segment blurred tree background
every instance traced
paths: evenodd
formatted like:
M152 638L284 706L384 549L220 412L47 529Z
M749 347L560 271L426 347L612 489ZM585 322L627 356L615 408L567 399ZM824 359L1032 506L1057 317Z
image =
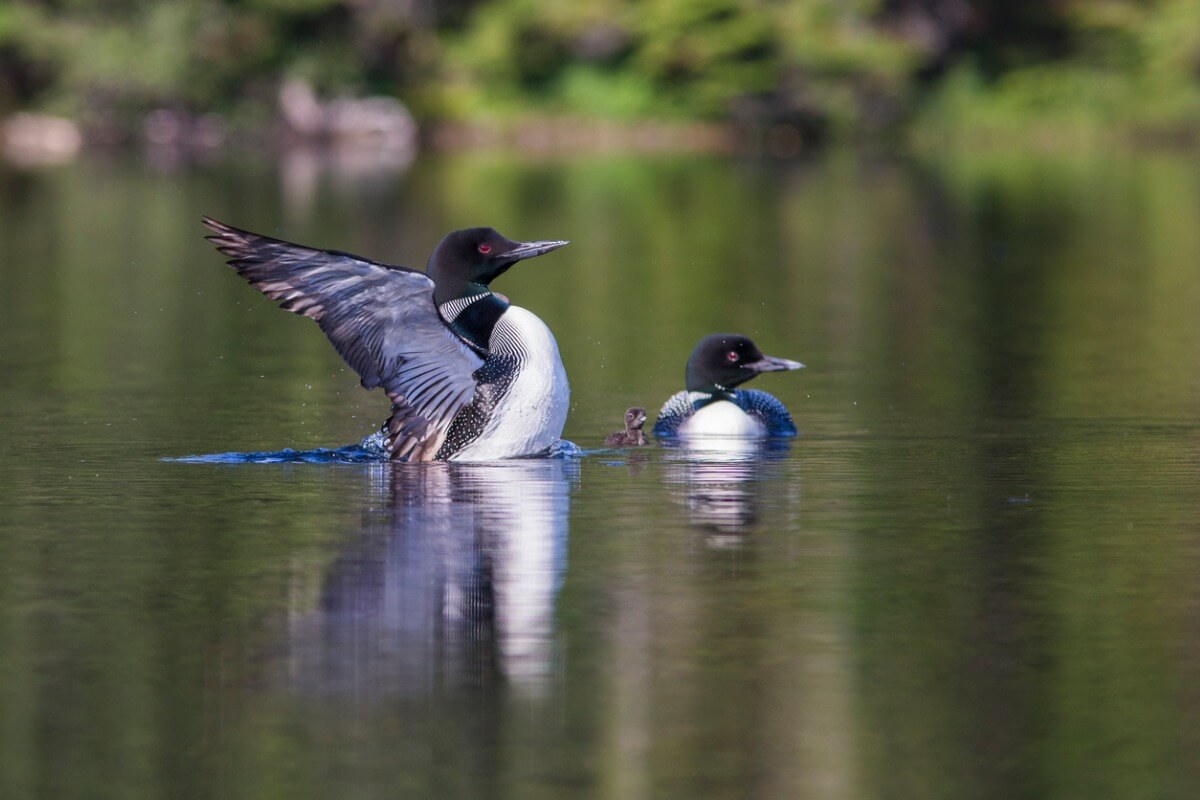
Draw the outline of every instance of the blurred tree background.
M1200 3L1195 0L589 0L117 0L0 0L0 118L21 110L38 110L77 120L86 129L120 135L153 110L220 115L232 129L260 127L276 117L280 86L301 80L322 97L384 95L401 99L419 120L502 126L549 118L618 121L731 121L797 130L807 140L892 139L914 133L922 137L1105 134L1117 130L1135 136L1193 140L1200 127Z

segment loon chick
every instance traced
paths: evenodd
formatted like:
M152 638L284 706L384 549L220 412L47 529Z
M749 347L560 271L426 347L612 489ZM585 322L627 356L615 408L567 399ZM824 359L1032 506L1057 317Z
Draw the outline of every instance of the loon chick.
M624 415L625 430L609 434L605 439L605 445L618 447L633 446L642 446L647 444L642 428L646 420L646 414L644 409L640 407L630 407Z
M764 372L804 368L802 363L764 355L748 337L734 334L712 334L701 339L694 348L686 365L686 391L677 393L667 400L660 411L652 432L657 438L702 436L733 436L740 437L795 436L797 431L789 413L780 401L768 393L754 390L734 390L737 386Z
M392 414L383 426L386 451L392 459L412 461L481 461L542 453L559 440L568 410L569 388L554 336L539 318L489 290L489 284L518 261L557 250L567 241L515 242L486 227L457 230L446 235L430 255L425 273L337 251L309 248L238 229L205 216L202 222L216 234L207 237L249 283L285 309L314 319L346 362L357 372L365 389L383 387L392 403Z

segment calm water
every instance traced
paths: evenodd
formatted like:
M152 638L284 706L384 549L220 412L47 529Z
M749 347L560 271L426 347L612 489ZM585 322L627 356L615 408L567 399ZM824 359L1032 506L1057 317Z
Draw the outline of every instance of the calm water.
M407 172L238 161L171 173L142 164L89 163L0 179L0 798L1194 798L1200 765L1200 159L1175 156L1096 156L901 163L835 156L808 164L606 157L547 163L510 158L425 159ZM750 333L768 353L806 361L808 370L756 380L790 405L803 435L783 449L715 454L658 449L496 465L198 464L163 460L187 455L343 446L373 431L387 413L382 395L363 392L311 322L280 312L233 276L200 237L203 213L287 238L419 266L444 230L487 223L514 237L573 239L561 253L518 266L496 285L555 330L575 392L566 436L593 451L632 403L654 408L679 387L690 345L713 329Z

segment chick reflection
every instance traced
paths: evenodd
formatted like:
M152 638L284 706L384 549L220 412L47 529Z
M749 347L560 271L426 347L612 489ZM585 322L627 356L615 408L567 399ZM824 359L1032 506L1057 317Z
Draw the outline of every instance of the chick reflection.
M716 546L737 544L741 535L753 530L759 519L760 488L763 484L764 472L770 463L785 456L790 446L790 439L752 439L728 437L702 437L664 444L668 448L665 469L666 481L683 485L682 496L690 524L709 533L709 544Z
M290 679L297 687L370 696L422 693L434 685L486 684L502 676L517 685L536 690L545 684L554 669L554 604L565 566L568 507L568 461L530 460L491 464L389 465L379 473L381 507L369 512L363 529L327 572L316 611L292 618Z

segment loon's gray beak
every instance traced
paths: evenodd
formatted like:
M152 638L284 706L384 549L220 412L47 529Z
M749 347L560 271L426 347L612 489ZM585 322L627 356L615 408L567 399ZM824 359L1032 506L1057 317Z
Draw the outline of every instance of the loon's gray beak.
M550 252L568 244L568 240L550 240L546 241L519 242L516 248L503 255L503 258L515 261L538 256Z
M758 372L767 372L800 369L806 367L803 363L781 358L770 356L764 356L761 360L743 365L748 369Z

